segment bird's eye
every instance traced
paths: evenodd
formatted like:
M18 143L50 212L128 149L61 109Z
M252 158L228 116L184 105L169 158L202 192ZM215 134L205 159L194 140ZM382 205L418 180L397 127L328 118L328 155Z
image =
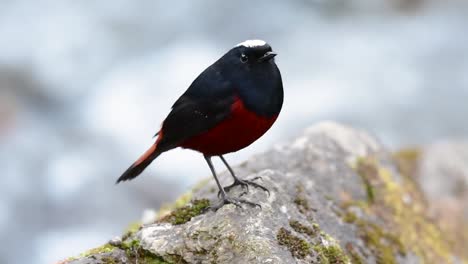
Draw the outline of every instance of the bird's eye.
M248 57L244 54L242 54L240 58L240 60L242 63L246 63L248 61Z

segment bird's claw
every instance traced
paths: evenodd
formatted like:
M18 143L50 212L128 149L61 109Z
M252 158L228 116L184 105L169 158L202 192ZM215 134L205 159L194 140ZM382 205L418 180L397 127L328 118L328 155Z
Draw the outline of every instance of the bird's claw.
M216 211L222 207L227 204L232 204L236 206L237 208L241 208L243 203L244 204L245 204L252 207L259 207L260 209L262 208L260 204L254 203L244 199L227 197L228 196L224 197L223 197L221 201L216 205L210 207L211 210Z
M263 179L262 178L261 176L257 176L253 178L249 181L255 181L259 179Z
M228 186L224 187L224 191L227 192L228 192L233 188L239 185L244 189L246 189L247 190L240 195L241 196L246 195L249 190L249 185L253 186L254 188L258 188L263 190L263 191L267 192L268 196L270 196L270 191L265 187L259 184L254 182L255 180L260 179L262 178L260 177L256 177L251 180L241 180L239 179L234 181L234 183ZM218 192L218 198L221 194L221 191Z

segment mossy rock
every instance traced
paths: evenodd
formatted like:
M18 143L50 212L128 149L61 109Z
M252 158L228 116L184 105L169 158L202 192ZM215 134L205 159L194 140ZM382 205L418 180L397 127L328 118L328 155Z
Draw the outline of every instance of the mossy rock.
M284 228L280 228L277 234L277 239L280 245L284 245L288 248L292 255L298 258L303 258L308 255L312 253L311 249L311 245L308 242L301 238L294 235L288 230Z
M344 221L356 225L360 236L375 255L378 263L398 263L398 256L403 257L410 251L422 259L424 263L452 263L451 247L452 243L426 215L426 205L421 193L412 179L405 175L400 175L401 182L397 184L391 168L382 165L378 157L370 156L359 158L355 165L355 169L363 181L363 185L368 195L366 201L349 201L341 206L347 211L342 215ZM358 207L364 215L359 217L348 209ZM412 151L410 156L412 161L417 155ZM405 172L411 171L407 163ZM370 219L380 219L374 222Z
M208 210L209 204L218 201L215 182L210 178L182 196L172 204L161 209L153 224L142 226L138 223L133 224L119 243L112 243L91 252L87 259L104 256L107 261L116 261L112 254L121 254L131 263L185 263L317 263L323 264L340 263L366 264L401 263L452 263L456 260L463 264L463 258L454 249L457 241L439 229L427 215L427 204L423 193L414 179L414 172L418 169L420 157L419 150L408 150L392 154L366 133L339 124L325 123L307 130L305 134L293 142L252 158L241 166L234 169L239 177L246 179L261 177L258 182L270 190L270 195L257 188L249 188L248 192L240 187L233 188L227 195L251 201L261 205L262 209L245 206L241 208L228 204L215 212ZM233 179L226 171L218 176L223 184Z
M194 200L188 205L183 206L175 209L170 213L158 220L158 222L166 222L170 223L174 225L178 225L183 224L189 221L194 217L199 215L203 213L208 209L210 205L210 201L206 199L202 199L200 200Z

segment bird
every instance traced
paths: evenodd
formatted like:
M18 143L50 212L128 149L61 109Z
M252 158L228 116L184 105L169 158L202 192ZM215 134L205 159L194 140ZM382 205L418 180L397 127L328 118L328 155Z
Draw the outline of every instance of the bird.
M240 208L242 204L250 206L259 206L258 204L244 199L231 197L226 194L234 187L239 185L248 190L248 186L259 188L269 193L268 189L252 180L243 180L237 177L223 155L241 150L254 142L267 132L276 121L282 109L284 93L281 74L275 62L276 54L268 43L262 40L255 39L241 42L226 52L223 56L208 67L194 80L189 87L174 103L169 114L162 123L160 130L155 135L156 139L154 144L119 177L116 183L131 180L138 176L159 156L165 152L179 147L196 151L203 155L217 184L219 203L211 208L217 210L228 203ZM222 188L212 162L212 157L219 157L228 170L234 181L231 185Z

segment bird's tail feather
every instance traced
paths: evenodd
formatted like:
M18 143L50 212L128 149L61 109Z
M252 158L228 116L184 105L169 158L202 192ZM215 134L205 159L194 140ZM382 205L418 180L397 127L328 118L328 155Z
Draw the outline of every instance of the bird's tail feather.
M123 181L131 180L140 175L147 166L151 164L152 161L158 157L161 153L157 148L157 143L159 142L156 142L135 162L119 177L116 183Z

